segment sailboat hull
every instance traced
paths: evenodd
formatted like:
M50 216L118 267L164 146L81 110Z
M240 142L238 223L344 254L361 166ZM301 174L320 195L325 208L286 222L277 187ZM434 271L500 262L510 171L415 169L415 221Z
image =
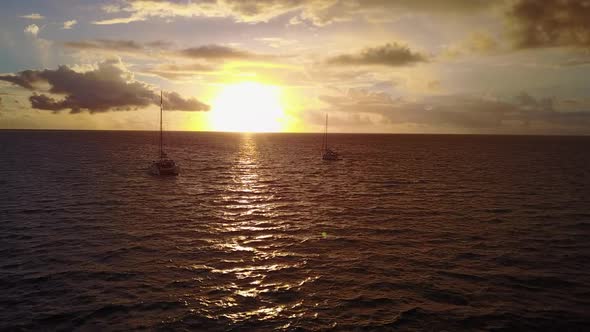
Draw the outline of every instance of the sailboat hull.
M322 159L326 161L334 161L339 160L339 155L328 147L328 116L326 113L326 119L325 130L322 145Z
M152 163L149 170L150 174L158 176L177 176L180 172L180 167L174 161L168 160L163 161L157 161Z
M322 153L322 159L325 160L332 161L339 160L338 154L335 152L329 149L328 149Z

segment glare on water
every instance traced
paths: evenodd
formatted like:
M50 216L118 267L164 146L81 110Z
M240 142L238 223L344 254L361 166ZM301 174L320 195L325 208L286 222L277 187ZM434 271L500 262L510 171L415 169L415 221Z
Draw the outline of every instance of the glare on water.
M289 259L292 255L282 247L271 243L277 231L286 227L268 221L277 217L273 201L275 194L272 187L264 182L265 178L259 172L260 165L259 156L260 152L253 136L246 134L241 137L239 149L231 174L231 179L225 188L222 198L222 217L224 221L219 227L220 237L210 244L220 250L239 255L240 260L219 268L211 268L210 272L216 275L222 275L225 282L214 285L226 293L217 303L224 309L232 308L224 316L236 322L254 318L261 320L275 318L289 308L294 309L300 306L300 302L287 305L262 297L265 293L289 291L302 285L312 279L308 277L302 280L285 278L273 281L270 275L291 268L301 268L306 262L299 259ZM290 314L295 317L303 314L294 312ZM245 301L254 305L240 305Z

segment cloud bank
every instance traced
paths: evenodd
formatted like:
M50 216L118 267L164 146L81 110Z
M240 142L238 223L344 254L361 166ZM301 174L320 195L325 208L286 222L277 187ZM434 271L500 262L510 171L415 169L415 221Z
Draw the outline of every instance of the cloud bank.
M83 72L77 72L66 66L61 66L54 70L28 70L20 72L15 75L1 75L0 79L33 91L33 95L29 99L33 108L42 110L57 111L69 109L71 113L78 113L84 111L88 111L92 113L121 110L132 110L159 103L159 94L154 92L147 84L134 80L132 74L117 60L108 60L101 63L94 70ZM209 106L193 98L185 98L174 92L166 92L165 97L165 109L183 111L209 111ZM49 85L48 92L41 88L42 84ZM61 95L63 99L58 99L51 95Z
M391 99L386 93L372 92L361 89L350 89L345 95L335 96L321 96L320 99L328 104L333 111L339 111L349 113L375 113L380 115L391 124L410 124L434 128L449 128L477 132L526 132L532 130L539 130L543 132L574 133L588 133L590 129L590 111L559 111L554 108L554 102L551 98L537 99L525 93L516 96L512 102L485 97L466 95L447 95L426 97L419 100Z

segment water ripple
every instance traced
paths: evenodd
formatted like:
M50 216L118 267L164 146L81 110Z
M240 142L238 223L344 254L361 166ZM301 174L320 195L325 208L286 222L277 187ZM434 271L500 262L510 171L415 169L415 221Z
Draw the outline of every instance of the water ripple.
M510 137L422 135L334 135L333 143L344 159L331 164L318 159L319 135L262 134L168 133L169 152L181 165L184 173L176 178L153 178L144 172L156 149L157 135L145 132L86 132L0 131L2 158L0 165L0 304L0 329L16 330L178 330L236 331L241 330L370 330L466 330L583 330L589 325L590 297L590 226L590 155L586 152L590 139L579 137Z

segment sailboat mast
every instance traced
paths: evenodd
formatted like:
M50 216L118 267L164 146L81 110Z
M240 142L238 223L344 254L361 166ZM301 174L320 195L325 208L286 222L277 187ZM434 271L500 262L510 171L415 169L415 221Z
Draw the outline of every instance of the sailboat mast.
M163 94L161 90L160 109L160 158L162 158L163 154L163 125L162 121L163 105Z
M325 151L328 147L328 114L326 114L325 127L324 144L324 149Z

